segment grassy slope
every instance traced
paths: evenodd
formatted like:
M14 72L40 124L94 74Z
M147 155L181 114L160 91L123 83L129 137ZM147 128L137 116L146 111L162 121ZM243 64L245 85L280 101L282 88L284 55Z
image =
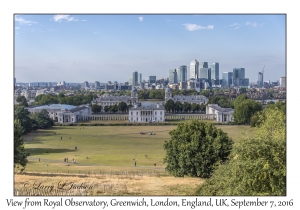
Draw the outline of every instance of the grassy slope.
M175 126L89 126L85 127L77 126L65 126L61 127L55 127L45 130L41 130L28 134L23 138L28 139L25 144L26 150L31 153L26 171L49 172L71 172L75 173L79 171L131 171L135 170L142 171L155 171L163 173L165 167L162 162L165 155L163 148L164 141L169 139L169 131L177 127ZM241 132L248 131L248 135L252 135L252 129L248 126L236 126L218 125L222 130L235 140L242 135ZM148 132L153 131L156 135L141 135L140 132ZM66 167L63 160L68 157L70 166ZM73 157L76 160L77 164L71 164ZM137 167L132 166L135 160L137 163ZM152 165L156 163L156 168ZM37 158L41 159L40 163ZM48 164L47 168L44 164ZM74 149L77 145L77 150ZM144 156L147 154L148 158Z

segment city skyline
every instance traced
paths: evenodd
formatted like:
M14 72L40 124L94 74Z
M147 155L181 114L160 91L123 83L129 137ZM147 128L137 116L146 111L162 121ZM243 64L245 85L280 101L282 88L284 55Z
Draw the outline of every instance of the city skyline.
M82 83L86 81L92 82L96 81L103 82L112 81L127 82L134 71L141 73L144 79L155 74L157 78L168 77L170 69L175 69L181 66L187 66L187 79L190 79L190 62L195 58L198 62L219 63L219 78L223 77L221 72L232 72L234 68L245 68L247 78L252 82L257 82L257 75L265 65L264 74L264 80L278 81L280 77L285 76L286 68L286 42L286 19L285 15L142 15L54 15L15 15L14 25L15 29L15 76L18 82L35 82L61 81Z

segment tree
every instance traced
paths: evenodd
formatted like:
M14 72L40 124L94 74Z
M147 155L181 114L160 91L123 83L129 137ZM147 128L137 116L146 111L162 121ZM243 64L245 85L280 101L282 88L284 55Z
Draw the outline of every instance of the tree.
M221 129L217 129L212 123L200 122L197 120L192 120L184 123L180 123L177 128L169 132L171 138L169 141L165 141L164 148L166 151L166 156L163 163L167 163L166 170L170 172L173 176L182 177L185 175L192 176L197 176L205 178L210 177L213 171L213 165L219 161L226 161L229 154L232 148L233 141Z
M18 96L16 99L16 101L20 104L18 105L25 106L27 107L28 106L27 99L23 96Z
M102 109L102 106L100 105L94 104L90 107L92 108L92 112L95 113L100 113Z
M194 112L199 111L199 104L193 103L192 103L191 107L191 111Z
M122 101L122 103L121 101L118 105L118 110L122 112L122 113L127 111L127 104L126 103Z
M234 101L234 108L243 101L249 98L244 94L242 94L238 96Z
M173 111L175 106L174 101L171 99L170 99L166 102L165 106L165 110L168 112Z
M15 119L14 124L14 168L19 168L21 172L24 170L27 163L27 156L29 156L29 153L26 153L24 146L24 141L22 137L22 135L24 132L22 127L19 121Z
M180 111L181 113L182 109L182 105L181 102L177 101L176 101L174 105L174 109L177 113L178 112Z
M14 119L18 121L23 129L23 134L27 133L28 132L32 131L32 121L30 117L29 118L30 113L27 109L22 106L19 106L15 105L14 108Z
M182 110L183 108L184 112L187 112L191 110L191 104L187 102L184 102L183 106L182 104Z
M104 109L105 112L108 112L110 110L110 106L105 106Z
M109 110L114 113L118 111L118 107L115 103L115 105L111 105Z
M229 159L225 164L220 164L219 166L214 172L213 176L198 188L196 195L223 196L223 195L230 196L286 196L286 115L277 108L274 109L268 109L264 110L264 116L260 115L260 121L259 125L255 130L255 136L250 138L240 139L235 143Z
M46 109L42 109L40 112L36 112L31 115L31 119L32 119L36 129L43 129L48 128L54 125L54 123L52 119L51 119L47 110Z
M249 124L251 118L254 113L262 110L262 105L258 102L255 101L251 99L246 99L235 105L234 114L234 122L238 124Z
M200 96L201 95L208 97L210 96L210 91L208 90L201 90L200 92Z

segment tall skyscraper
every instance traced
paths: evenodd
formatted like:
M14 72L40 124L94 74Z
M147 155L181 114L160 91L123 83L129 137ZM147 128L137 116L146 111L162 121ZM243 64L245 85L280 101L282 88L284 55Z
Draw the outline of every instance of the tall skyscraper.
M193 79L191 78L195 79L197 78L199 66L199 62L195 59L191 61L190 64L190 79Z
M200 62L199 65L199 69L202 68L208 68L208 62Z
M178 83L182 82L186 82L187 80L187 66L181 65L183 66L180 66L177 70L177 79L178 81L177 80Z
M177 83L177 73L176 69L170 69L169 72L169 84L173 84Z
M211 79L214 80L219 80L219 63L215 62L210 64L211 72Z
M258 77L257 86L260 88L264 87L263 86L263 73L262 72L258 72Z
M132 82L133 87L134 86L138 86L138 73L136 70L134 73L133 71Z
M236 86L243 86L244 84L243 85L243 81L245 78L245 68L233 68L233 85Z
M200 68L199 71L199 78L202 79L207 79L210 83L211 79L211 69L209 68Z
M232 86L232 78L233 72L223 72L222 77L222 87L228 87Z
M142 82L142 74L140 72L139 77L139 84L143 83Z
M84 88L88 88L89 86L89 85L88 81L85 81L83 85Z
M95 82L95 89L100 88L100 82L96 81Z
M286 77L280 77L280 87L285 88L286 86Z

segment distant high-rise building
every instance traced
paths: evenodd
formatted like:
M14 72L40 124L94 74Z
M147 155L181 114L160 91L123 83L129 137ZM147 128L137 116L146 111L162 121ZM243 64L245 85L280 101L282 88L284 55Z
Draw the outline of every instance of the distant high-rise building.
M211 69L209 68L200 68L199 71L199 78L202 79L207 79L210 83L211 79Z
M215 62L210 64L211 74L211 79L214 80L219 80L219 63Z
M178 81L177 80L178 83L182 82L186 82L187 80L187 66L181 65L183 66L180 66L177 70L177 79Z
M199 66L199 62L195 59L191 61L190 64L190 79L194 78L195 79L197 78Z
M170 69L169 72L169 82L170 84L174 84L177 83L177 73L176 69Z
M51 87L51 82L48 82L48 87Z
M95 82L95 89L101 88L100 87L100 82L96 81Z
M83 85L84 88L88 88L89 86L89 85L88 81L85 81Z
M199 69L202 68L208 68L208 62L200 62L199 65Z
M280 87L285 88L286 86L286 77L280 77Z
M233 68L233 85L236 86L243 86L243 79L245 79L245 68Z
M228 87L232 86L232 78L233 72L223 72L222 79L222 86L224 87Z
M149 76L149 82L150 84L155 83L156 83L156 76Z
M142 74L140 72L139 77L139 83L141 86L142 80Z
M263 73L262 72L258 72L258 77L257 86L260 88L264 87L263 86Z
M134 86L138 86L138 73L136 70L134 73L133 71L132 78L132 85Z
M16 78L14 78L14 86L16 83Z

